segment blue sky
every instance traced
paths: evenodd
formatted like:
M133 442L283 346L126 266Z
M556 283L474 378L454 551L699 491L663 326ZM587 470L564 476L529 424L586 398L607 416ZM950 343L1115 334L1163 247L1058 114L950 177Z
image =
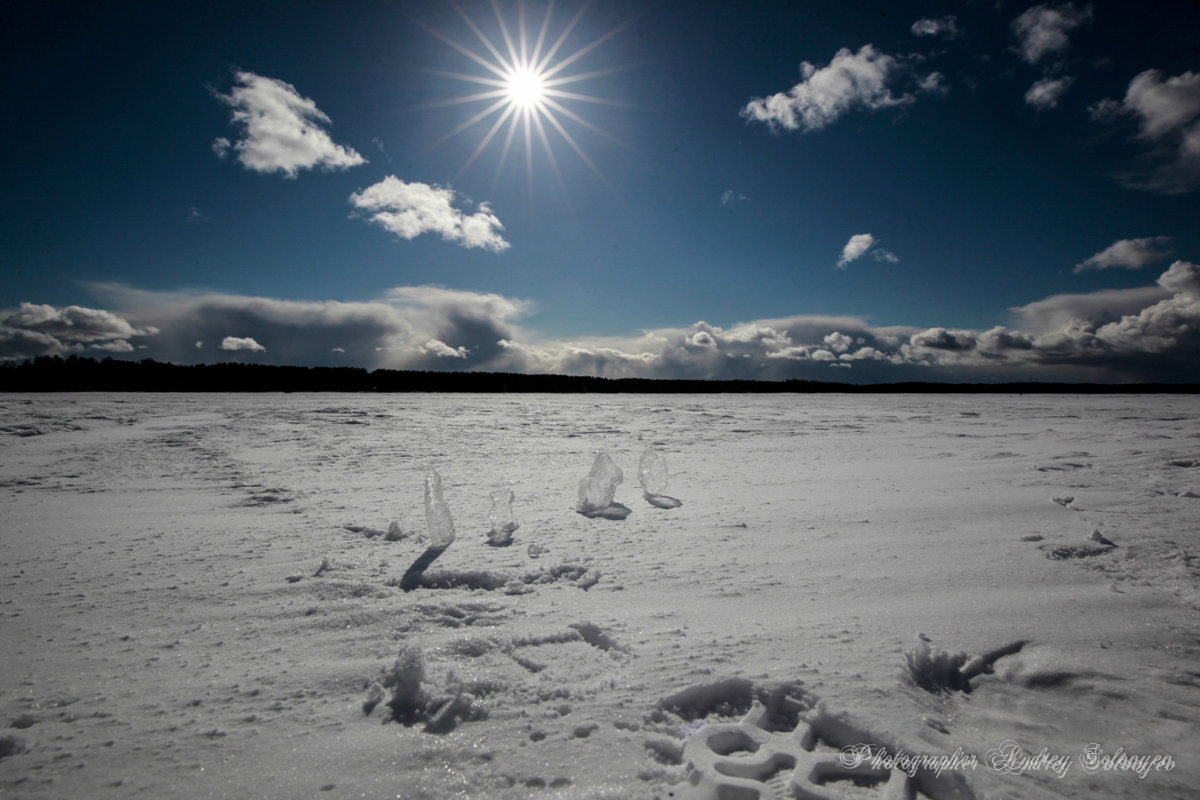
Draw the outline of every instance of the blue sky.
M1200 352L1200 3L890 2L886 3L498 2L217 3L12 4L1 43L5 191L0 211L0 358L68 354L195 363L221 361L456 370L469 369L627 376L844 380L1199 380ZM506 73L541 54L542 95L513 96Z

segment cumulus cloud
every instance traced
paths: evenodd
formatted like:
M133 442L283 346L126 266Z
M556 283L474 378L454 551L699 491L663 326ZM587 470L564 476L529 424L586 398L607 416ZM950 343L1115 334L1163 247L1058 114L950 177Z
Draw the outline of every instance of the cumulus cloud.
M499 341L526 339L517 323L534 310L531 302L500 295L427 286L399 286L370 302L298 301L215 293L149 292L117 284L93 283L88 287L138 330L157 329L144 356L177 363L197 363L236 346L251 348L243 351L269 357L270 363L318 366L353 365L366 367L407 369L484 368L505 353ZM12 342L2 351L6 358L68 351L61 348L30 351L34 343ZM196 343L213 343L199 348Z
M961 32L955 15L947 15L939 18L923 18L913 23L911 30L914 35L921 37L932 37L937 36L947 38L956 38Z
M1069 47L1069 34L1091 20L1091 6L1079 8L1070 3L1057 5L1045 4L1029 8L1012 22L1012 29L1018 40L1018 50L1023 59L1031 64L1036 64L1047 56L1061 53Z
M841 255L837 263L838 268L842 268L870 252L875 260L890 263L898 263L899 259L896 255L888 250L878 246L878 240L870 233L852 235L843 248Z
M1047 77L1035 82L1027 91L1024 98L1026 103L1038 110L1045 110L1055 108L1061 98L1073 83L1073 78L1066 76L1057 78Z
M84 353L88 351L116 353L131 352L134 348L128 339L138 337L151 337L160 332L153 325L137 326L122 316L109 311L72 305L61 308L49 305L23 302L18 308L0 312L0 358L17 359L45 355L64 355Z
M1136 121L1138 129L1137 137L1147 148L1138 167L1119 177L1129 187L1165 194L1177 194L1192 191L1200 186L1200 73L1185 72L1177 76L1165 77L1159 70L1149 69L1132 78L1123 100L1104 99L1090 108L1093 118L1103 120L1125 117Z
M436 339L431 339L423 345L421 349L425 352L441 358L457 358L464 359L468 357L470 350L466 347L461 345L456 348L452 348L448 345Z
M852 235L844 247L837 263L839 267L843 267L862 256L874 245L876 240L872 234L868 233Z
M1118 240L1108 247L1076 265L1073 271L1077 273L1093 270L1120 268L1135 270L1165 259L1170 253L1171 236L1157 236L1144 238Z
M724 326L701 321L682 327L646 329L635 335L563 339L541 336L520 326L534 308L528 301L502 295L428 286L396 287L372 303L304 302L215 294L153 293L111 285L92 285L118 309L105 312L137 331L159 330L139 345L138 354L179 363L194 363L206 355L194 345L199 340L246 347L260 359L287 364L555 373L609 377L778 380L839 378L861 382L1026 380L1105 381L1193 380L1200 366L1200 265L1177 259L1150 286L1050 297L1013 309L1010 323L980 330L949 327L874 326L856 317L804 315L752 320ZM0 328L0 353L10 357L62 351L62 341L35 328L47 314L41 306L23 316L11 311ZM99 340L120 350L129 347L127 339Z
M230 351L266 352L266 348L260 344L252 337L241 337L225 336L219 346L221 350Z
M1200 296L1200 266L1190 262L1176 261L1157 280L1158 284L1169 292L1195 299Z
M845 48L839 50L828 65L820 67L808 62L801 63L801 81L787 91L753 99L741 109L741 115L748 120L765 123L773 130L808 132L821 129L848 113L859 109L871 111L912 104L917 99L913 93L895 94L889 85L912 72L902 58L884 54L868 43L855 52ZM940 88L940 81L935 81L930 91ZM921 91L921 79L917 78L916 90Z
M453 206L457 193L450 187L432 186L419 182L407 183L393 176L388 176L380 182L350 196L350 202L357 208L370 213L369 220L404 239L410 240L424 233L436 233L444 239L468 248L482 248L495 252L503 251L511 245L499 234L504 228L487 203L480 203L476 212L470 215Z
M1009 309L1016 324L1020 329L1039 335L1066 328L1076 320L1107 322L1138 311L1169 296L1169 292L1156 285L1126 289L1103 290L1087 293L1055 295L1020 306Z
M232 152L246 168L259 173L282 172L286 177L294 178L300 170L320 167L331 170L342 169L366 163L366 159L351 148L334 143L324 128L332 121L310 98L302 97L290 83L240 70L235 76L235 85L229 94L215 93L216 98L232 108L232 123L240 129L241 137L235 143L222 136L213 141L213 150L221 158Z

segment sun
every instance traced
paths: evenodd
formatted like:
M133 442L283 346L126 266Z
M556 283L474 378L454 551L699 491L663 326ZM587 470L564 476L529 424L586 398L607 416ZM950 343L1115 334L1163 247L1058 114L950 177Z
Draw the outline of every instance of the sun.
M539 145L560 184L564 183L552 143L564 143L607 185L607 181L567 125L586 130L623 147L628 147L569 107L574 103L625 106L629 104L584 93L572 85L628 68L621 65L574 73L569 69L625 27L630 19L581 46L570 43L588 6L584 4L558 32L552 31L555 2L550 2L538 26L527 28L524 4L518 0L516 23L506 21L499 4L492 2L499 38L489 37L480 24L454 3L450 3L483 49L478 51L415 19L426 30L470 60L481 70L475 74L434 70L429 72L482 87L475 93L428 104L424 107L484 104L482 108L432 144L432 148L478 125L487 128L455 179L459 178L472 166L493 141L503 142L493 182L494 186L513 147L523 147L527 181L532 190L535 143Z
M506 79L507 98L510 102L520 108L528 108L537 106L543 99L544 90L543 79L541 75L533 70L526 67L511 72Z

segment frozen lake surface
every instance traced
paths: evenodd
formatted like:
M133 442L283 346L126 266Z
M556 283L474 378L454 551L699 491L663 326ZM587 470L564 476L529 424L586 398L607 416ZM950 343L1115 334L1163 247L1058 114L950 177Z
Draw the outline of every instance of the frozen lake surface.
M0 631L0 794L6 797L665 798L745 797L740 781L793 793L800 764L860 743L879 753L961 756L939 779L922 770L912 785L928 797L1194 797L1200 766L1200 398L1190 396L652 395L60 395L0 395ZM426 470L437 469L458 536L409 592L400 577L426 549L423 495ZM576 514L577 488L602 450L624 471L613 501L632 509L624 520ZM646 449L660 450L670 470L665 493L683 505L665 509L642 498L637 466ZM491 493L512 490L512 546L489 545ZM885 779L842 780L840 775L811 789L828 797L883 797ZM800 754L787 731L810 725L812 755ZM408 697L397 661L401 654L418 673ZM739 723L758 700L771 716ZM755 730L767 744L726 732Z

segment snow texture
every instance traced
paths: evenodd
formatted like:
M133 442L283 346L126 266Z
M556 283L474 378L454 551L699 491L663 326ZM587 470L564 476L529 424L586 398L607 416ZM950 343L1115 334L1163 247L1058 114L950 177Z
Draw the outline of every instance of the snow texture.
M764 800L790 784L816 796L880 798L893 778L832 772L812 784L797 767L829 764L846 745L913 755L963 753L979 763L916 777L917 798L1193 798L1200 783L1200 531L1200 395L1031 395L373 395L290 395L72 394L0 395L0 797L16 800L361 797L486 800L684 800L702 788ZM666 491L690 492L679 510L646 509L617 524L574 513L577 484L599 449L633 470L647 448L663 451L676 470ZM428 551L419 487L430 465L455 473L443 487L458 523L473 519L479 533ZM989 771L987 754L1007 742L1072 761L1068 773ZM488 546L489 494L501 486L517 492L520 547ZM1172 757L1172 769L1084 771L1078 757L1090 741L1110 756ZM792 745L804 722L817 740L806 756ZM769 714L744 720L757 701ZM404 536L388 542L389 519Z

